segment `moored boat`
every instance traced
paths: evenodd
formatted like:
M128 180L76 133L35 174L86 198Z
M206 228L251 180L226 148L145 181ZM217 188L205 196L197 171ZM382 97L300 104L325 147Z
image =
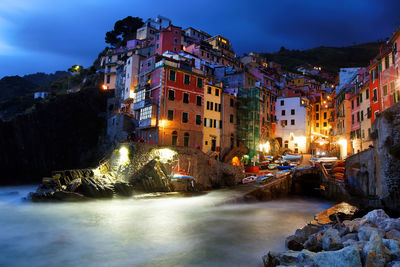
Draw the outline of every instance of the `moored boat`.
M290 174L290 170L283 170L276 173L276 178L280 178Z
M256 181L257 180L257 176L255 175L251 176L250 176L243 179L242 182L243 184L252 183Z
M269 164L268 167L268 169L272 170L275 169L277 169L275 168L279 165L275 164Z
M289 166L277 166L277 169L280 170L289 170L295 167L296 166L287 165Z

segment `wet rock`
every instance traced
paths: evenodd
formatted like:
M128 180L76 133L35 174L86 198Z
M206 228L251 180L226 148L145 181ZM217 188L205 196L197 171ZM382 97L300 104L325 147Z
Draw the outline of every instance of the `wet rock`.
M387 263L385 267L400 267L400 260L396 260L394 261L393 261L389 263Z
M53 193L54 199L61 201L70 201L68 202L82 201L87 200L87 198L81 194L73 192L63 191L57 191Z
M286 246L289 250L300 251L304 248L303 243L302 245L303 238L300 237L296 235L292 235L287 238L286 239L285 244Z
M378 227L386 231L389 231L393 229L400 231L400 220L398 219L390 218L386 218L381 220L377 223L377 225Z
M381 209L375 209L364 216L363 219L366 219L371 223L376 225L382 221L390 217L385 213L385 211Z
M377 231L376 231L372 233L372 234L369 241L367 242L362 251L363 258L365 263L365 266L384 266L386 263L391 261L394 257L393 253L385 246L381 237L378 233Z
M135 188L131 185L125 182L117 182L113 184L114 191L117 195L121 196L125 196L127 197L132 196L134 189Z
M314 252L318 252L322 251L322 239L323 233L319 232L320 233L316 233L310 236L304 244L304 248L310 251Z
M366 219L359 218L352 220L353 221L347 220L343 221L344 226L345 225L347 232L351 233L356 232L357 232L359 228L366 224L369 221Z
M323 267L362 267L360 255L358 248L354 246L348 246L350 247L345 247L341 250L333 251L322 252L318 253L314 260L318 267Z
M360 228L359 227L358 234L358 239L361 241L369 241L373 233L375 233L379 234L381 238L384 236L384 231L381 229L374 227L368 226L364 226Z
M338 250L343 248L343 245L340 238L339 233L336 229L330 228L323 234L322 239L322 248L327 251L334 250Z
M298 254L297 259L297 265L304 266L316 266L315 262L314 260L317 255L317 253L312 252L305 249L304 249Z
M102 182L98 179L87 177L81 179L82 183L81 184L76 190L75 192L79 193L87 197L94 198L112 198L114 194L113 189L108 185L102 184Z
M351 233L344 235L341 239L342 242L344 242L348 240L351 240L358 241L358 237L357 233Z
M299 253L298 251L294 251L290 250L285 252L284 252L280 254L279 259L281 265L286 265L284 266L291 265L296 265L297 261L297 257L298 257Z
M399 231L395 229L393 229L389 230L387 233L386 231L385 237L389 239L392 239L400 241L400 231Z
M400 241L395 240L391 239L383 239L383 242L384 244L393 254L398 255L400 256Z
M264 267L274 267L278 265L280 265L279 257L279 253L273 252L269 252L262 257Z
M130 184L134 186L136 190L144 192L168 192L173 191L173 187L169 180L168 173L165 173L166 169L160 161L155 160L151 160L136 173L130 178Z

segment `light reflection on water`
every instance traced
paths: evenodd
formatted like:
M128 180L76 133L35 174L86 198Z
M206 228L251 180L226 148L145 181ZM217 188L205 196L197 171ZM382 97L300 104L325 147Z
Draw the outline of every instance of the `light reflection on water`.
M331 203L313 199L294 198L262 203L246 204L218 205L232 198L237 192L226 190L215 191L204 195L191 197L168 196L161 198L135 198L94 201L82 203L31 203L20 200L34 187L2 187L0 193L0 266L229 266L262 266L261 255L267 250L282 250L284 246L284 238L309 221L313 219L313 215L331 206ZM6 194L17 190L19 194Z

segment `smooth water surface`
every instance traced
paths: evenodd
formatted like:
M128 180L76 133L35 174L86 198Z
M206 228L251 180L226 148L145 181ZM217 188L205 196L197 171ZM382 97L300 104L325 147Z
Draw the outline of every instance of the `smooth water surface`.
M161 197L116 199L93 201L81 203L33 203L21 200L35 187L1 187L0 192L0 266L262 266L261 257L266 250L284 250L284 238L311 220L315 214L332 206L334 204L315 199L293 198L254 204L222 204L239 193L232 190L218 190L204 195L188 197L173 195Z

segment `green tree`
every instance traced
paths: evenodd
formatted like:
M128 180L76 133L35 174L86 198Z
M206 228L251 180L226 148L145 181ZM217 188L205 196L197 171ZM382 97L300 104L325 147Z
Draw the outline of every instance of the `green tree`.
M142 27L144 23L142 19L138 17L133 17L129 16L121 20L118 20L114 25L114 29L111 31L107 32L105 38L105 42L115 47L123 45L126 45L127 40L135 39L136 37L136 32L138 28Z

